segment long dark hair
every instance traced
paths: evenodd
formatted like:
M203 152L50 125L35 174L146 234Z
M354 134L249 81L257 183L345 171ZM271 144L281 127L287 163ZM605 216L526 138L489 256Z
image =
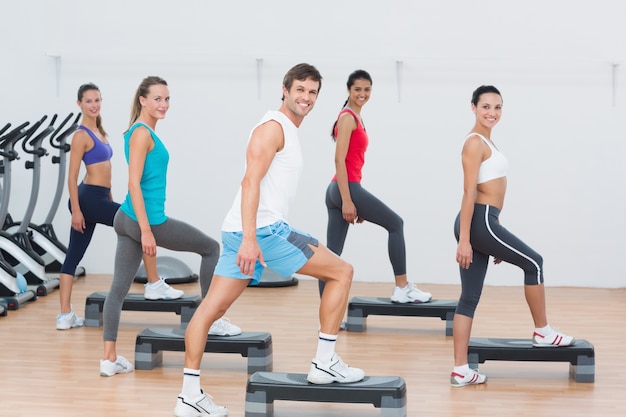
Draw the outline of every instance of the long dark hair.
M349 75L347 82L347 89L350 90L355 81L360 79L368 81L372 84L372 79L370 75L367 71L358 69L360 70L356 70ZM335 131L337 124L337 120L336 120L331 130L331 137L336 141ZM342 109L346 106L349 100L349 96L344 103Z
M78 90L77 97L79 102L82 102L83 97L85 92L92 90L94 90L100 93L98 86L93 83L87 83L81 85ZM98 114L96 121L96 125L99 131L103 137L107 137L107 133L103 127L101 114Z

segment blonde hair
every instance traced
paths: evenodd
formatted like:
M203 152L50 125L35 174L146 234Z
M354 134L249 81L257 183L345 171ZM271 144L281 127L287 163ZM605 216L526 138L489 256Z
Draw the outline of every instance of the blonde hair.
M134 124L139 117L141 112L142 107L139 98L142 97L146 98L149 93L150 87L154 85L162 85L167 86L167 82L160 77L156 76L149 76L144 78L137 89L134 96L133 101L131 108L131 112L130 119L129 128Z

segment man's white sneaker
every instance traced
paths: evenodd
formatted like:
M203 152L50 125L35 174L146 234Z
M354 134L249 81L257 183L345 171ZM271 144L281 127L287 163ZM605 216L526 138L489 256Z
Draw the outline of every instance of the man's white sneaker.
M409 282L406 287L402 287L394 286L394 288L391 297L391 301L395 303L424 303L430 301L432 298L432 294L427 292L423 292L416 287L415 284Z
M229 319L225 317L222 317L214 322L211 326L208 333L209 335L224 336L233 336L238 335L242 333L242 329L239 327L231 323Z
M559 332L557 329L551 328L551 333L543 335L535 331L532 338L532 343L534 347L559 347L570 346L574 343L575 339L572 337Z
M167 284L163 278L161 278L154 283L148 283L144 284L144 297L149 300L172 300L180 298L184 295L183 291L174 289L168 284Z
M109 377L115 375L115 374L132 372L134 368L132 363L129 362L125 357L118 355L115 362L111 362L110 360L100 360L100 375Z
M73 310L71 310L70 313L58 313L56 320L56 328L59 330L65 330L77 327L80 327L84 325L84 319L77 316Z
M349 366L343 362L339 355L335 353L329 363L320 363L317 359L313 359L307 379L310 383L317 384L327 384L335 382L342 383L347 383L358 382L364 378L364 371L358 368L354 368Z
M228 409L225 407L216 405L212 400L212 397L206 394L201 389L201 395L195 398L191 398L181 393L178 397L174 412L174 416L179 417L222 417L228 415Z

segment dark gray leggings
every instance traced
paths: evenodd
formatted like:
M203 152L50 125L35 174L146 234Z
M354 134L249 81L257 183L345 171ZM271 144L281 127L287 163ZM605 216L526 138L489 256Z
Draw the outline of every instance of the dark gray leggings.
M406 250L403 229L403 219L379 199L363 188L359 182L349 182L349 187L351 198L357 209L357 214L359 218L383 227L388 231L388 254L395 276L406 274ZM343 219L342 208L342 200L336 180L331 182L327 188L325 201L328 213L327 238L327 247L337 255L341 255L350 224ZM320 296L324 287L324 282L319 280Z
M117 337L123 301L128 293L140 265L143 254L141 242L141 234L138 223L125 214L122 210L118 210L113 225L117 235L117 247L116 251L113 281L103 307L103 337L105 341L115 341ZM220 252L219 243L196 228L185 223L169 217L163 224L150 226L158 246L176 251L193 252L202 256L199 275L202 297L207 293Z
M461 280L461 295L457 306L456 313L469 317L473 317L481 295L489 261L490 255L503 261L520 267L524 273L524 285L537 285L543 282L543 259L540 255L501 225L498 219L501 210L491 206L475 203L473 216L470 228L470 241L473 250L472 261L468 269L459 267ZM458 242L460 227L460 213L456 219L454 228L455 236Z

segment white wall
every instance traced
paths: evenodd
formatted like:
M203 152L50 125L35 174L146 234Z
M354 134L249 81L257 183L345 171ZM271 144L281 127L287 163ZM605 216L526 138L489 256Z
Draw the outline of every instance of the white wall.
M345 82L351 70L368 69L374 80L373 96L362 113L370 136L363 185L404 217L409 276L415 281L430 283L459 283L452 226L461 199L460 151L463 137L474 124L469 102L472 90L481 84L494 84L503 92L504 114L492 137L510 160L509 191L501 222L544 255L547 285L609 287L626 287L626 275L622 266L626 250L624 177L626 87L625 64L617 67L615 83L612 63L623 61L626 29L620 20L619 0L495 2L491 1L321 1L303 4L280 0L233 2L142 0L104 2L26 0L0 4L0 77L4 86L0 99L0 124L36 120L44 114L76 112L76 89L88 80L100 85L104 100L102 114L115 151L113 195L119 202L126 192L126 167L123 156L121 132L127 127L131 98L142 77L159 74L169 82L173 106L157 129L171 152L167 209L168 215L187 221L218 239L220 225L241 178L245 143L250 129L267 109L279 108L282 75L297 62L312 62L325 76L318 104L300 129L307 164L291 223L325 240L326 215L323 193L333 173L333 144L327 134L346 95ZM392 274L386 253L386 233L367 223L351 229L343 256L355 265L357 281L391 281ZM112 229L100 226L82 264L92 273L112 273L115 235ZM13 168L14 181L10 211L15 218L22 214L30 191L30 173L22 167L25 156ZM34 221L43 220L55 181L55 166L44 160L41 194ZM517 285L523 274L514 267L503 265L490 269L488 284ZM58 235L66 242L70 224L65 195L54 225ZM198 257L182 253L181 258L197 271ZM49 54L61 56L58 83L54 59ZM399 83L397 61L403 61Z

